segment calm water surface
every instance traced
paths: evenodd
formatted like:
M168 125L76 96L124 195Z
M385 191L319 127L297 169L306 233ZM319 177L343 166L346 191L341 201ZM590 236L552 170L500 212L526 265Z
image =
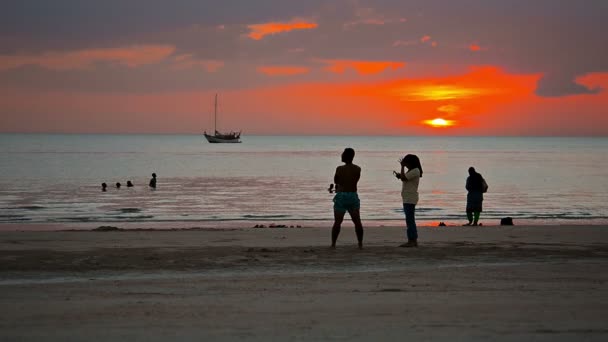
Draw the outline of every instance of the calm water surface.
M432 225L438 221L455 224L464 222L466 195L464 187L468 166L474 166L485 177L490 187L485 199L482 222L495 225L501 217L510 216L518 223L554 224L559 223L608 223L608 138L512 138L472 137L468 138L408 137L309 137L245 136L242 144L208 144L202 136L186 135L54 135L2 134L0 140L0 222L52 223L101 222L185 222L195 226L247 226L260 223L323 225L332 219L332 196L326 191L345 146L356 149L355 161L363 170L359 188L363 216L368 225L402 224L400 184L390 173L399 167L397 159L408 152L420 155L424 171L420 186L420 202L417 209L417 219ZM148 190L147 184L152 172L158 173L158 190ZM110 185L108 192L102 193L99 186L103 181ZM125 188L126 180L134 181L135 188ZM112 186L117 182L124 184L119 191Z

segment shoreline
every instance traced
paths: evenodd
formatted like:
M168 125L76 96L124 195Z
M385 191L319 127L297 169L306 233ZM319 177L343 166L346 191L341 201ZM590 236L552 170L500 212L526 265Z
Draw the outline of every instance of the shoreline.
M331 228L333 221L304 221L300 220L286 221L245 221L235 220L233 221L172 221L168 222L162 221L156 222L142 221L120 222L111 221L85 222L0 222L0 232L19 231L91 231L101 227L114 227L121 231L167 231L190 230L205 230L209 229L218 230L263 229L310 229ZM513 227L576 227L587 226L598 227L603 226L608 227L608 222L601 220L572 220L555 222L551 221L533 222L534 220L515 221ZM417 220L418 227L427 228L457 228L462 226L466 219L459 222L434 220ZM364 228L373 229L399 227L405 229L405 223L398 220L389 220L385 221L363 221ZM483 228L510 227L508 226L501 226L499 220L493 220L487 223L482 222L482 226L476 228ZM342 228L353 227L352 221L345 219ZM440 227L439 222L444 222L446 226Z

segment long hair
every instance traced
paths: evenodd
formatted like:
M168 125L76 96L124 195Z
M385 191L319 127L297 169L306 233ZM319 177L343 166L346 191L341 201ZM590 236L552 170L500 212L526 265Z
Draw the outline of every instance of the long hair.
M417 155L411 154L407 154L403 159L405 165L410 169L418 168L420 171L420 176L421 178L423 174L423 170L421 164L421 163Z

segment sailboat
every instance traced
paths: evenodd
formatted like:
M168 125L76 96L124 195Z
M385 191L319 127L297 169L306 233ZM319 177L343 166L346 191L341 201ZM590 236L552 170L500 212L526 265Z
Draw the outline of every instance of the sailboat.
M241 132L220 133L217 129L217 114L218 96L216 93L215 97L214 112L214 135L207 134L207 132L203 132L205 137L209 143L241 143L240 136Z

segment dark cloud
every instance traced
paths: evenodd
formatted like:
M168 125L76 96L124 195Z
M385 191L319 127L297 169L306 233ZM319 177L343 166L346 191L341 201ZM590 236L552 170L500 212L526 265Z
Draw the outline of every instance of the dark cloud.
M315 68L317 59L385 60L404 61L411 65L499 65L511 72L544 74L538 85L537 94L543 96L556 96L598 92L574 82L576 78L587 73L608 71L608 0L571 1L567 0L462 0L456 1L434 0L339 0L328 2L320 0L229 0L223 1L99 0L4 0L0 13L0 54L35 53L43 51L125 46L136 44L162 44L176 46L176 54L190 54L195 58L219 60L226 63L226 70L197 79L184 73L173 72L162 66L127 71L129 87L150 89L150 80L157 76L160 88L211 85L215 82L237 86L269 82L253 70L260 65L304 65ZM247 24L289 20L296 17L314 20L319 28L279 34L256 41L247 38ZM81 82L77 72L57 73L55 79L66 79L65 85L87 84L86 80L107 79L114 73L104 69L97 73L83 72ZM37 78L32 75L47 70L11 71L10 78L15 82ZM484 47L485 51L471 52L467 47L474 42ZM428 34L437 45L415 43ZM112 81L94 81L94 85L105 84L102 88L111 88ZM395 41L413 43L394 47ZM325 75L312 73L308 77Z
M594 94L600 92L602 89L598 87L590 88L581 84L577 83L572 75L568 75L565 73L558 73L556 74L546 74L539 80L536 91L536 95L547 97L556 97L568 95L585 94Z
M125 37L133 39L152 33L159 33L199 24L210 26L254 23L260 21L278 20L301 15L308 15L314 10L319 8L323 1L319 0L295 1L269 0L228 0L224 1L210 0L102 0L54 0L50 1L28 0L3 0L0 12L0 37L18 37L22 39L13 46L4 46L1 52L10 52L16 49L34 50L53 47L62 49L89 47L99 43L110 44Z

